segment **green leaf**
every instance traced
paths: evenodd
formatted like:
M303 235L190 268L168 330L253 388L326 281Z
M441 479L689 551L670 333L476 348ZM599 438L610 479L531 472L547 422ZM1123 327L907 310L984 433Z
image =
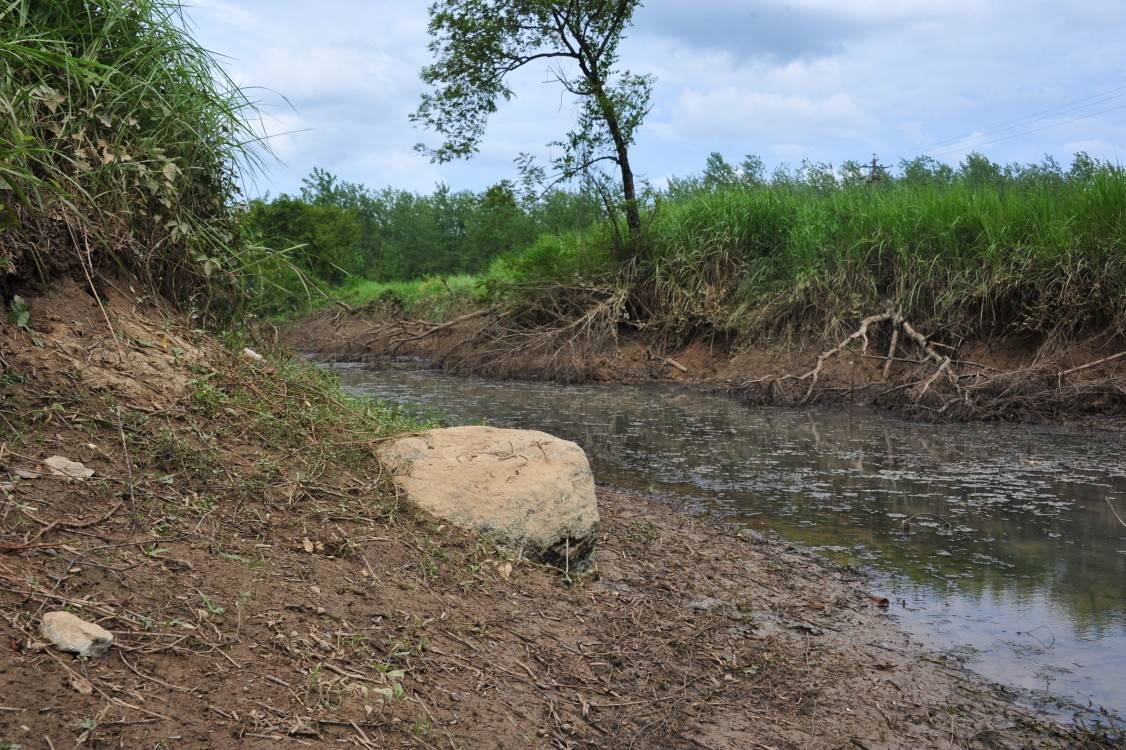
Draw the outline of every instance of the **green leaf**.
M12 299L10 305L10 311L8 315L8 322L13 325L26 329L30 321L30 309L25 300L17 294Z

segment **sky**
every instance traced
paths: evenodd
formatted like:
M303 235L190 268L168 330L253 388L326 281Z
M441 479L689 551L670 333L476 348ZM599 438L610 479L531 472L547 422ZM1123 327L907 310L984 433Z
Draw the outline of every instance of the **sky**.
M954 164L974 149L999 162L1038 161L1047 153L1066 165L1076 151L1126 164L1126 4L1113 0L648 0L638 11L621 49L622 67L655 76L653 105L631 157L638 174L658 187L671 177L700 172L709 153L718 151L734 164L755 153L772 169L782 163L870 161L874 153L887 166L924 153ZM547 156L545 144L568 131L575 109L542 67L525 71L513 81L517 98L501 105L475 158L438 166L413 149L417 142L435 143L434 136L408 121L423 89L418 72L429 61L426 0L189 0L186 15L198 39L218 56L229 74L259 102L273 154L246 190L251 195L296 191L314 165L366 186L428 191L441 181L457 189L478 190L517 174L512 160L522 151Z

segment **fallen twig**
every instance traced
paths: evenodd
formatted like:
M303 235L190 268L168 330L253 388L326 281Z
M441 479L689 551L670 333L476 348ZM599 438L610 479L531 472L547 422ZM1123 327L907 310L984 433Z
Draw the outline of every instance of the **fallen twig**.
M1100 359L1080 366L1074 367L1061 373L1061 377L1089 369L1118 360L1126 357L1126 351Z

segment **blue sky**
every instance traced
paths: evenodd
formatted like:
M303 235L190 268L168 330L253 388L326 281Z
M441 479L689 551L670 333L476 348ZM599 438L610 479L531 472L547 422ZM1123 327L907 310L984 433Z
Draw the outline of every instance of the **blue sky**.
M651 182L699 171L708 153L718 150L735 163L748 153L759 154L771 168L783 162L867 160L876 152L884 164L925 153L954 163L975 147L997 161L1036 161L1048 153L1066 164L1076 150L1123 164L1126 158L1126 3L1121 0L726 0L649 0L638 12L622 51L623 64L634 72L655 74L654 107L635 146L635 168ZM250 193L293 191L313 166L321 166L353 182L427 191L441 180L457 188L478 189L515 174L512 158L520 152L545 153L544 145L567 130L574 110L542 70L529 70L516 81L517 98L494 117L480 154L470 161L434 166L412 146L430 136L407 121L422 89L417 72L427 61L427 0L189 0L187 15L202 43L224 58L226 69L261 102L276 158L249 189Z

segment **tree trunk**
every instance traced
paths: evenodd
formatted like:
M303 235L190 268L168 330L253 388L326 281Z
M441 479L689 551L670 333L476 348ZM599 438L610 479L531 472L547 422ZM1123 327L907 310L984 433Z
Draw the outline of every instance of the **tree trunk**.
M630 242L630 258L636 258L640 256L642 249L641 222L639 205L637 199L634 176L629 161L627 148L622 144L618 149L623 188L624 202L624 207Z
M627 260L639 257L642 250L642 240L640 210L636 190L635 180L629 159L628 146L619 124L617 114L612 103L604 92L602 81L594 76L590 76L602 114L615 146L616 159L621 171L625 215L629 234L629 255L620 260Z

